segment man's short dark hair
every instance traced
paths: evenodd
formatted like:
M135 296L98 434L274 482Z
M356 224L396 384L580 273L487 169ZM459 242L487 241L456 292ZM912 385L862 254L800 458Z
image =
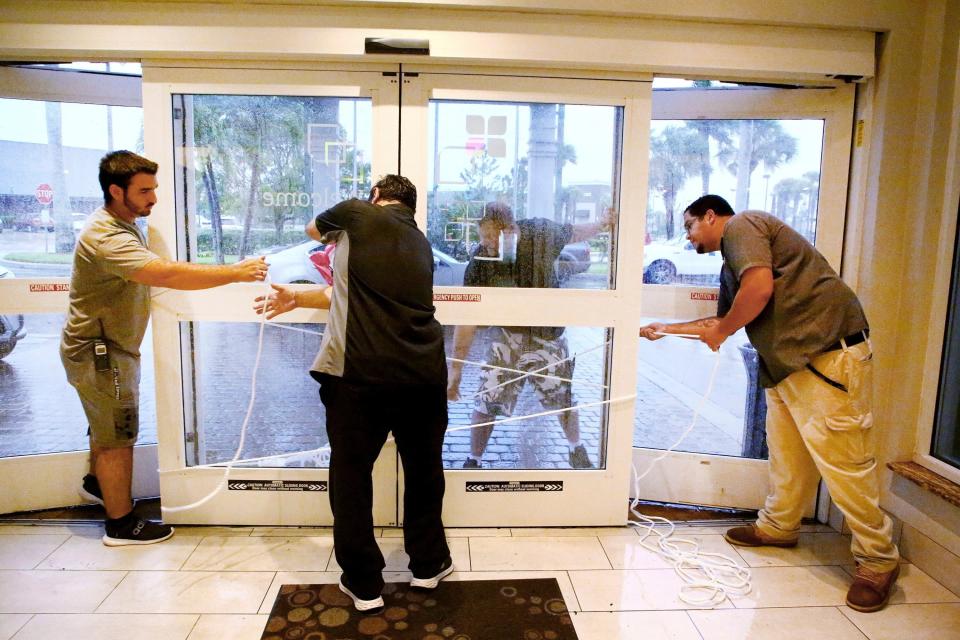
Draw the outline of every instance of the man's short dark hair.
M417 202L417 192L416 188L411 181L402 176L394 174L389 174L380 179L373 187L379 191L379 198L383 200L394 200L402 203L415 211ZM371 199L374 191L371 188Z
M728 202L720 196L711 194L707 194L697 199L686 208L685 212L696 218L702 218L708 210L713 210L716 215L721 216L733 216L735 212Z
M158 168L158 164L132 152L124 150L119 150L107 154L101 159L99 167L99 182L103 192L105 205L109 205L112 200L109 190L110 185L117 185L126 191L133 176L139 173L145 173L151 175L156 175Z
M494 224L500 229L506 229L514 226L515 222L511 209L507 204L499 202L490 202L485 205L484 213L479 222L478 225L490 224Z

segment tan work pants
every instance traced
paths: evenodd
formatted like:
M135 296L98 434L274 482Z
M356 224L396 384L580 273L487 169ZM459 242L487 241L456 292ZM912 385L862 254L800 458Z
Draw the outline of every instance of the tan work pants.
M766 428L769 453L771 491L758 518L757 526L764 534L783 539L796 539L804 509L813 497L822 475L833 501L845 516L853 536L851 548L856 561L875 571L884 572L892 570L899 560L899 553L892 541L892 521L879 507L879 476L875 454L876 439L871 410L872 378L872 353L868 341L819 355L810 364L825 376L846 387L846 391L834 387L807 369L795 372L766 392L767 413Z

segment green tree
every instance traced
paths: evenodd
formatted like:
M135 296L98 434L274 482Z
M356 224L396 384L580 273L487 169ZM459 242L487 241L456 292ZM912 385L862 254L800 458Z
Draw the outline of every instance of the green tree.
M651 153L648 179L651 192L655 192L662 198L664 206L664 216L663 227L666 233L666 239L672 239L675 235L675 214L677 196L690 176L699 170L699 151L701 140L697 131L686 127L670 125L651 137ZM655 229L653 224L647 225Z
M737 144L720 150L720 160L737 179L735 210L739 211L747 208L751 175L758 165L762 162L767 170L772 171L795 156L797 149L797 140L785 131L780 123L774 120L739 120Z

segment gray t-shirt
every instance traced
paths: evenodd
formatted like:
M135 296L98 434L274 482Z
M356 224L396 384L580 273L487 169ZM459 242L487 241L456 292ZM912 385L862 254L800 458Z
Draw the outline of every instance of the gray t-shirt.
M717 315L725 316L732 305L743 273L751 267L767 267L773 270L774 292L766 307L755 319L746 325L746 332L761 359L759 377L762 387L772 387L793 372L804 368L811 359L842 338L867 328L867 320L856 296L815 248L797 232L772 215L759 211L746 211L735 215L726 223L720 249L724 258Z
M149 287L130 280L128 276L159 257L147 250L145 238L138 227L118 219L101 207L91 215L80 235L75 251L69 298L69 308L61 342L61 352L73 359L79 359L89 350L93 340L100 337L134 356L139 356L139 350L149 318Z

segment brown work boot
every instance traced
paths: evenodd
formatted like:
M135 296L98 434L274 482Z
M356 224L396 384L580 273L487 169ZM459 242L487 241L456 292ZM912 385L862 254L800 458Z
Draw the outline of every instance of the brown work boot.
M724 535L725 539L730 543L737 546L752 547L768 546L788 548L797 546L798 541L796 538L792 539L780 539L774 538L765 534L758 529L754 523L750 525L731 528Z
M861 612L873 612L878 611L885 607L890 597L895 582L900 572L899 564L889 572L879 573L861 565L857 566L854 581L847 594L846 603L851 608Z

